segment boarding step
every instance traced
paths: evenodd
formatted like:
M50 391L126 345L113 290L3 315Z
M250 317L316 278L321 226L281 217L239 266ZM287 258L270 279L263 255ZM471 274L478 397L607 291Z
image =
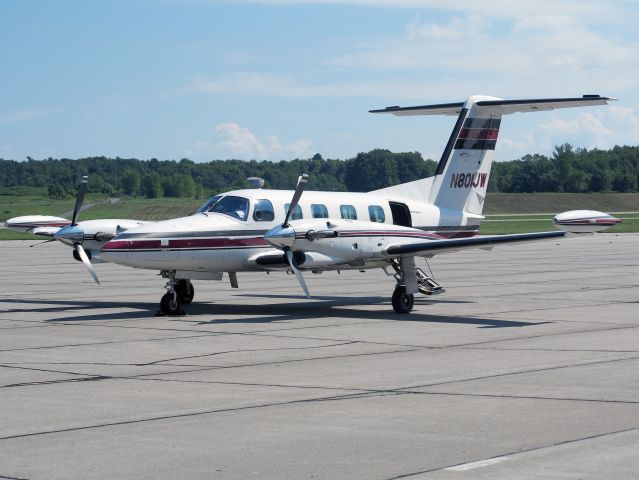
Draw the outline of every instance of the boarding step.
M418 278L418 288L421 293L427 295L436 295L444 293L446 290L433 279L426 274L419 266L416 270L416 274Z
M420 292L425 295L436 295L444 293L446 290L433 279L426 274L421 268L417 267L415 270L418 281L418 288ZM392 266L396 272L395 277L398 283L401 283L401 271L399 261L394 258L391 263Z

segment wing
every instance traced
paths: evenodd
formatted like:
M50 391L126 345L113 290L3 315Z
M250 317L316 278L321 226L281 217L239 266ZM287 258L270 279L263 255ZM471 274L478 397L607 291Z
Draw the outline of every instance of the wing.
M60 230L60 227L38 227L33 229L26 231L34 235L52 238L57 231Z
M424 256L433 255L441 252L461 250L467 248L483 248L501 244L526 242L542 240L555 239L565 236L566 232L560 231L553 231L549 232L541 232L518 234L504 235L479 236L468 238L433 240L423 242L411 243L403 243L391 245L386 249L386 254L390 257L413 256Z

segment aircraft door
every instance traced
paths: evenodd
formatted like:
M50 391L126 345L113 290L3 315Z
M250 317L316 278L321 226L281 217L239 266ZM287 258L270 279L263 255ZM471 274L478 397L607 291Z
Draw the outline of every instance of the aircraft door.
M403 203L395 202L389 202L390 207L393 219L393 224L408 227L412 227L412 219L410 211L407 205Z

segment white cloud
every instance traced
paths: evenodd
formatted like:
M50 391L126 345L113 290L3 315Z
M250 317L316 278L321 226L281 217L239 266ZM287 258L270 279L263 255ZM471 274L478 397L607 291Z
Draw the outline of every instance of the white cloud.
M328 63L345 68L363 67L378 71L398 71L405 75L423 71L423 77L435 76L446 81L464 82L464 91L495 91L522 94L519 90L533 87L539 91L569 91L588 89L615 90L634 89L639 71L638 41L630 42L618 36L601 33L599 24L591 26L585 20L572 16L562 16L552 8L540 15L538 7L535 16L526 16L521 12L508 23L496 21L491 8L484 9L484 2L476 2L482 6L482 12L460 16L445 21L423 20L420 14L408 24L403 34L386 36L355 47L349 52L335 56Z
M298 139L288 143L282 143L276 135L268 135L262 141L250 130L234 122L227 122L216 126L214 130L216 141L204 141L196 142L183 152L187 155L198 157L204 155L216 155L220 157L230 157L244 159L255 159L259 160L270 159L276 160L308 157L311 153L312 142L306 139Z
M540 129L545 137L553 144L567 141L573 143L579 138L583 146L590 148L608 149L616 145L623 145L639 141L639 118L632 109L625 107L616 107L610 106L594 112L583 112L571 118L561 118L555 115L549 121L539 125Z

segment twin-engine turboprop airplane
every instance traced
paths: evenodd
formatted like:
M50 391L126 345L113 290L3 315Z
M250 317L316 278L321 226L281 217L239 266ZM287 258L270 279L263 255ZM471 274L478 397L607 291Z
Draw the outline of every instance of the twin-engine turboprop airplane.
M502 116L507 114L606 104L612 99L595 95L588 95L578 98L507 100L483 96L472 96L464 102L410 107L390 107L370 112L400 115L456 115L457 120L433 177L365 193L325 192L309 191L302 194L307 178L302 175L294 192L288 191L253 189L230 191L211 198L196 214L127 230L104 245L101 255L107 261L137 268L157 270L168 280L160 309L169 316L181 312L181 305L191 303L194 293L190 279L221 279L224 272L228 272L232 287L238 288L236 272L293 270L304 290L308 294L302 271L317 273L332 270L390 268L395 270L396 285L392 298L393 309L400 314L413 309L414 293L439 293L444 290L415 266L415 256L430 257L436 254L474 247L488 248L496 244L557 238L565 235L562 231L496 236L477 236L487 189L490 170Z

